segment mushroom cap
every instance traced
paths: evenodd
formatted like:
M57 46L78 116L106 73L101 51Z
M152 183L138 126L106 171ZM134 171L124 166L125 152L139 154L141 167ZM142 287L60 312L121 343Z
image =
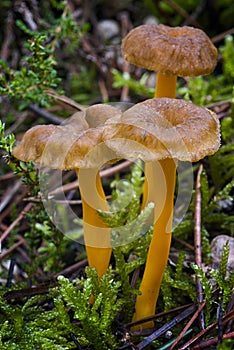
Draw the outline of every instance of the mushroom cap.
M174 158L183 161L190 161L194 162L214 153L218 150L220 143L219 121L215 113L205 108L196 106L193 103L182 100L169 98L153 98L137 104L123 113L122 115L107 121L103 136L107 146L113 149L116 153L118 158L140 158L145 161L151 161L168 158Z
M76 113L60 125L38 125L28 130L24 135L20 144L13 149L13 155L17 158L24 161L34 161L44 166L55 169L67 170L77 168L94 168L113 158L112 151L106 147L102 139L102 133L105 121L121 113L119 109L109 105L100 104L88 107L86 110Z
M217 63L218 53L216 48L206 34L202 30L188 26L178 27L171 27L161 24L145 24L131 30L122 41L122 53L124 58L132 64L154 71L159 71L168 74L180 76L192 76L205 75L211 73L214 69Z

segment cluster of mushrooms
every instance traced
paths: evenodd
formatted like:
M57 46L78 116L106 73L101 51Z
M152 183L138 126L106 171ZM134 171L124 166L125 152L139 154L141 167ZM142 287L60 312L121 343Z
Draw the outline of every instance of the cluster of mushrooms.
M110 228L106 227L98 215L97 210L109 210L99 174L100 169L104 164L121 159L142 159L145 164L145 179L142 208L150 202L154 202L154 223L152 239L148 251L147 259L140 287L141 294L137 296L133 320L135 321L155 314L156 304L165 267L167 263L170 248L172 227L174 194L176 179L176 170L178 161L196 162L208 155L214 154L220 146L219 120L211 110L196 106L192 102L176 99L176 90L177 76L183 77L205 75L212 72L217 62L217 50L207 36L202 30L186 26L172 28L161 24L157 25L150 24L140 26L130 31L122 43L123 58L135 65L157 72L155 97L136 104L125 111L113 106L102 104L94 105L76 113L62 125L40 125L32 128L26 132L20 144L15 147L13 153L16 158L25 161L33 161L50 168L66 170L75 169L77 174L82 202L84 229L84 238L89 266L96 268L99 278L105 273L109 265L112 250L110 234ZM147 322L143 327L151 327L153 322Z

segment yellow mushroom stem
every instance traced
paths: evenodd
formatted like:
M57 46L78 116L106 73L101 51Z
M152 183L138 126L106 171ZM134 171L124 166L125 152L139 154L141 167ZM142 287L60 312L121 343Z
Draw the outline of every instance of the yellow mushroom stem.
M162 279L167 262L170 249L171 239L172 224L174 195L176 175L176 164L174 159L165 159L158 162L161 167L161 172L159 174L157 162L147 163L150 177L148 180L148 186L150 193L154 193L155 212L156 220L154 226L152 239L149 248L144 272L140 287L141 295L137 296L135 307L135 313L133 319L135 321L154 315L158 296ZM153 322L147 322L142 325L143 328L153 327Z
M97 209L104 210L108 210L108 206L99 174L97 169L80 169L76 171L79 181L79 185L82 202L84 233L84 240L86 248L87 257L89 266L96 268L100 280L102 275L106 273L109 264L112 251L110 239L110 229L106 227L102 220L97 213Z
M177 76L175 75L167 74L160 72L158 72L157 75L156 87L155 92L155 97L162 97L175 98L176 94L176 88Z
M162 97L175 98L176 96L176 90L177 76L175 75L167 74L160 72L157 73L156 84L155 93L155 97ZM147 162L146 161L145 168L145 178L143 196L142 204L142 208L143 208L151 201L149 197L150 192L148 186L148 177L149 179L147 167L148 169Z
M154 224L152 239L148 251L144 274L139 288L141 293L136 299L135 309L135 313L133 317L133 322L155 314L156 305L165 268L167 264L171 242L172 221L173 215L173 206L175 185L176 173L176 162L172 159L166 159L159 161L164 176L164 180L159 176L158 166L155 166L157 162L145 162L145 181L144 186L142 207L144 208L149 202L155 202L155 210L154 215L157 217L158 206L163 205L162 211L160 215L156 220ZM176 88L177 76L162 73L158 71L155 94L155 97L164 97L175 98L176 94ZM166 187L165 201L164 205L159 201L163 199L161 191L163 190L162 181L165 181ZM143 325L134 327L134 329L153 327L153 321L144 323Z

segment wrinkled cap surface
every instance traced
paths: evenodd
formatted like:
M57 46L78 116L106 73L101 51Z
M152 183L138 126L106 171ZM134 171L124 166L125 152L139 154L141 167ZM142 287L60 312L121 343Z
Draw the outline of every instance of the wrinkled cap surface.
M151 70L163 72L169 74L180 76L192 76L205 75L211 73L214 69L217 63L218 53L216 48L206 34L202 30L195 28L186 26L180 27L171 27L161 24L145 24L131 30L123 40L122 45L122 53L124 58L132 64Z
M123 114L107 121L103 137L108 147L112 148L116 153L119 158L140 158L145 161L151 161L168 158L175 158L182 161L197 161L208 155L212 155L218 150L220 143L219 121L216 115L208 109L196 106L190 102L182 100L169 98L153 98L137 104L123 113Z
M76 113L60 125L38 125L28 130L24 135L21 143L14 148L13 155L17 158L24 161L34 161L49 168L67 170L77 168L93 168L105 163L105 159L113 158L112 151L103 145L102 138L103 126L106 120L118 115L122 112L113 106L100 104L88 107L86 110Z

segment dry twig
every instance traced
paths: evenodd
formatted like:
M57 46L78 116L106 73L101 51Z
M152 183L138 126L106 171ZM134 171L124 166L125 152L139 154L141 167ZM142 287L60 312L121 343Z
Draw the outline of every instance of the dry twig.
M198 306L198 308L190 320L186 325L174 342L171 347L170 350L174 349L175 347L185 334L189 329L194 322L196 320L200 313L203 309L205 305L205 300L203 303Z
M177 350L185 350L189 348L191 349L195 349L194 345L192 348L192 345L200 339L201 339L210 332L217 327L218 323L217 321L207 327L187 342L181 347ZM222 323L223 325L227 324L230 320L233 320L234 316L234 310L231 310L230 312L225 315L222 319ZM217 340L218 342L218 338L217 336ZM199 349L199 348L200 347L196 348ZM199 346L198 344L197 346Z
M179 315L174 318L163 326L154 332L148 337L138 344L136 348L137 350L141 350L147 347L151 342L155 340L160 336L170 329L175 326L186 318L194 312L196 311L197 307L197 305L192 305L184 311Z
M200 180L203 167L201 164L200 166L197 174L196 187L195 210L194 217L195 224L194 229L194 237L195 255L195 259L196 265L200 268L202 268L202 257L201 236L201 193L200 186L201 188ZM203 299L202 286L200 281L196 276L196 281L197 301L199 305L203 305ZM201 311L199 314L199 319L198 317L200 329L204 329L205 328L204 319L204 314L201 309Z

